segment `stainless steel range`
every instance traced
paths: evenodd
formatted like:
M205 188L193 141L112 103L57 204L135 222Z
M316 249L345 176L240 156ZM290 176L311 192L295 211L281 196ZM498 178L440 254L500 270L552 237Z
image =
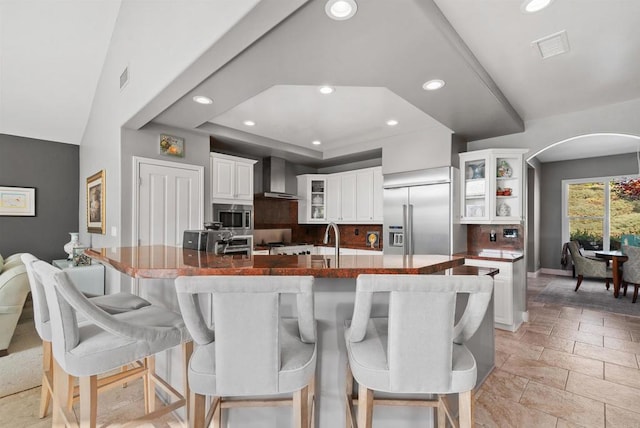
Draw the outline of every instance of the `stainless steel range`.
M268 243L270 255L307 255L312 254L314 246L310 244L303 243L305 244L288 243L276 242L274 243Z

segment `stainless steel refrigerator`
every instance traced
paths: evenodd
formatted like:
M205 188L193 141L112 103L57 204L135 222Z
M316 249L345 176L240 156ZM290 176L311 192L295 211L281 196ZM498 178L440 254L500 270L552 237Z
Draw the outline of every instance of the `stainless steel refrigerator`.
M384 217L383 240L384 254L410 255L417 254L438 254L447 255L466 250L466 228L459 223L459 204L457 180L459 176L458 169L451 166L384 175Z

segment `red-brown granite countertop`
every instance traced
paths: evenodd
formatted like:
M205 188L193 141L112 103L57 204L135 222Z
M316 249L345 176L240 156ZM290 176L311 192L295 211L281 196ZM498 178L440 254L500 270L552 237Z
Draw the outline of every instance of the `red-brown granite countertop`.
M307 255L234 256L209 253L168 246L143 246L139 247L94 248L84 251L88 256L133 277L146 278L175 278L179 276L210 275L310 275L320 278L354 278L361 274L429 274L464 265L464 258L459 256L427 255L404 256L398 255L348 255L340 256L337 264L335 256Z
M483 250L475 252L460 252L453 255L463 257L469 259L475 259L495 261L504 262L515 262L519 260L523 259L524 255L522 252L502 250L496 250L493 249L489 250Z

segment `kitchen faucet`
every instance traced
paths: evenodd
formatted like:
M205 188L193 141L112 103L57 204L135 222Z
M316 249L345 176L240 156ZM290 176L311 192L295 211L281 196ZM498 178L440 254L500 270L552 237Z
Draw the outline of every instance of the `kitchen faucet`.
M324 244L328 244L329 240L329 232L330 228L333 228L335 235L335 249L336 263L338 262L339 258L340 235L338 226L333 222L330 222L327 226L325 233L323 242Z

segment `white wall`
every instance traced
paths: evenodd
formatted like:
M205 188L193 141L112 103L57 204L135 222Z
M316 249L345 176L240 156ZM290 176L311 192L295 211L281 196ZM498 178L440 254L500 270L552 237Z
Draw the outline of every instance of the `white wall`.
M89 119L80 146L80 206L79 210L81 241L95 247L121 246L122 212L130 212L130 200L123 198L121 188L122 161L121 146L121 126L133 115L148 103L182 72L244 14L253 7L258 0L237 0L233 2L140 1L123 0L113 33L111 42L96 90ZM87 177L102 169L106 170L106 225L107 234L87 234L85 213L86 197L84 184ZM127 64L130 71L130 80L123 90L119 90L119 76ZM109 287L110 282L118 283L110 271L107 278L108 291L118 286ZM227 13L232 4L236 15ZM111 228L115 228L116 236L111 236Z
M452 166L452 132L444 127L436 127L414 133L392 137L384 140L382 144L382 174L388 174L444 166Z
M468 147L469 151L490 148L530 148L529 156L554 143L576 136L592 133L625 133L635 135L640 135L640 121L638 117L640 110L640 99L594 108L587 110L569 113L525 122L525 132L469 142Z

